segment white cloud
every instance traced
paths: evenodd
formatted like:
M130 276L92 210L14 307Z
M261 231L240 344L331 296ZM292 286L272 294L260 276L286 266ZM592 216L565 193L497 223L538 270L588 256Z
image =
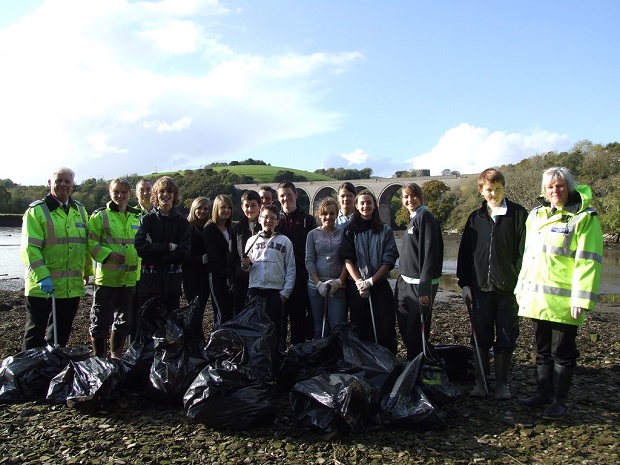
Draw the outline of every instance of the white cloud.
M431 175L439 175L443 169L458 171L464 174L477 173L489 167L518 162L523 159L540 153L567 148L569 144L568 136L552 133L548 131L537 129L532 130L525 134L491 130L463 123L458 126L447 131L440 139L435 147L428 152L407 160L411 168L420 169L431 169Z
M363 150L358 148L353 151L354 152L348 153L344 153L339 155L347 161L349 166L354 165L362 165L367 162L369 157L367 153Z
M192 121L191 117L186 116L182 118L171 123L158 121L145 121L142 126L146 129L154 129L159 132L178 132L191 127Z
M234 13L214 0L167 0L158 2L47 0L43 5L11 26L0 30L0 131L0 153L11 154L1 175L23 184L44 183L49 173L59 164L75 169L78 180L93 177L111 179L121 174L150 172L168 165L174 160L176 169L206 164L215 159L229 159L262 145L285 139L305 137L335 130L341 121L341 114L319 108L326 91L325 80L364 59L360 52L316 52L307 54L253 55L236 51L220 37L212 17Z

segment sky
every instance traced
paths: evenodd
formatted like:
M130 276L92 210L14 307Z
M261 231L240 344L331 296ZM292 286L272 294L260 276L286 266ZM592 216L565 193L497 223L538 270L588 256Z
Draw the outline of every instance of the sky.
M552 151L565 151L584 139L600 145L620 140L620 27L620 3L616 0L425 1L411 0L169 0L153 1L103 0L0 0L0 177L24 185L44 185L56 167L67 166L76 171L76 181L200 168L210 163L254 158L273 165L312 171L332 167L359 169L370 167L377 176L392 176L397 170L428 169L436 176L446 169L468 174Z

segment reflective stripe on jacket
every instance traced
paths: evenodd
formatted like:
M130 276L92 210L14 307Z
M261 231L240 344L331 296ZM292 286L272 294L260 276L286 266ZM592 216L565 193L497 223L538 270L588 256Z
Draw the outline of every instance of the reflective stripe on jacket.
M25 279L25 295L30 296L47 298L48 294L39 289L38 282L47 276L52 277L56 298L80 297L84 295L84 278L93 274L92 261L87 249L88 229L88 217L83 205L71 199L68 214L61 208L57 200L48 194L44 200L39 200L32 203L23 216L21 247L21 259L26 266Z
M577 319L572 318L570 308L577 307L592 310L596 302L599 286L602 266L603 242L600 223L595 211L588 207L591 200L591 191L589 186L577 186L577 192L581 199L579 203L559 209L552 214L550 205L543 205L532 210L528 216L526 242L523 263L515 293L520 307L519 312L520 316L581 326L584 323L585 312Z
M137 209L128 206L125 213L119 212L116 203L108 202L107 207L95 211L89 222L89 231L88 250L96 263L95 276L95 284L102 286L117 287L130 287L135 286L137 280L139 259L135 246L135 236L139 227L141 212ZM112 252L117 252L125 255L125 263L121 264L107 259Z

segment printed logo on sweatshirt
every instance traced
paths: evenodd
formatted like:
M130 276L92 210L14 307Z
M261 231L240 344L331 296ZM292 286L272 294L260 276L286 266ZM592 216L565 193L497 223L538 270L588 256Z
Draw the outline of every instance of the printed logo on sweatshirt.
M264 242L256 244L256 248L257 250L261 250L267 248L274 249L283 253L286 253L286 246L282 244L278 243L272 243L271 240L268 244Z

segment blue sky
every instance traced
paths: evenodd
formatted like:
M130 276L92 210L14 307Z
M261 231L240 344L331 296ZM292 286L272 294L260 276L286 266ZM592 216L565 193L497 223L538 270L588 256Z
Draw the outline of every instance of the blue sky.
M568 150L580 139L604 144L620 140L620 64L619 1L382 1L342 0L272 1L177 0L149 1L101 0L0 1L0 150L3 160L0 176L22 184L44 184L55 167L66 164L76 171L77 181L200 167L212 162L255 158L275 165L311 170L323 167L372 168L375 175L389 176L399 169L426 168L435 176L445 169L471 173L553 150Z

